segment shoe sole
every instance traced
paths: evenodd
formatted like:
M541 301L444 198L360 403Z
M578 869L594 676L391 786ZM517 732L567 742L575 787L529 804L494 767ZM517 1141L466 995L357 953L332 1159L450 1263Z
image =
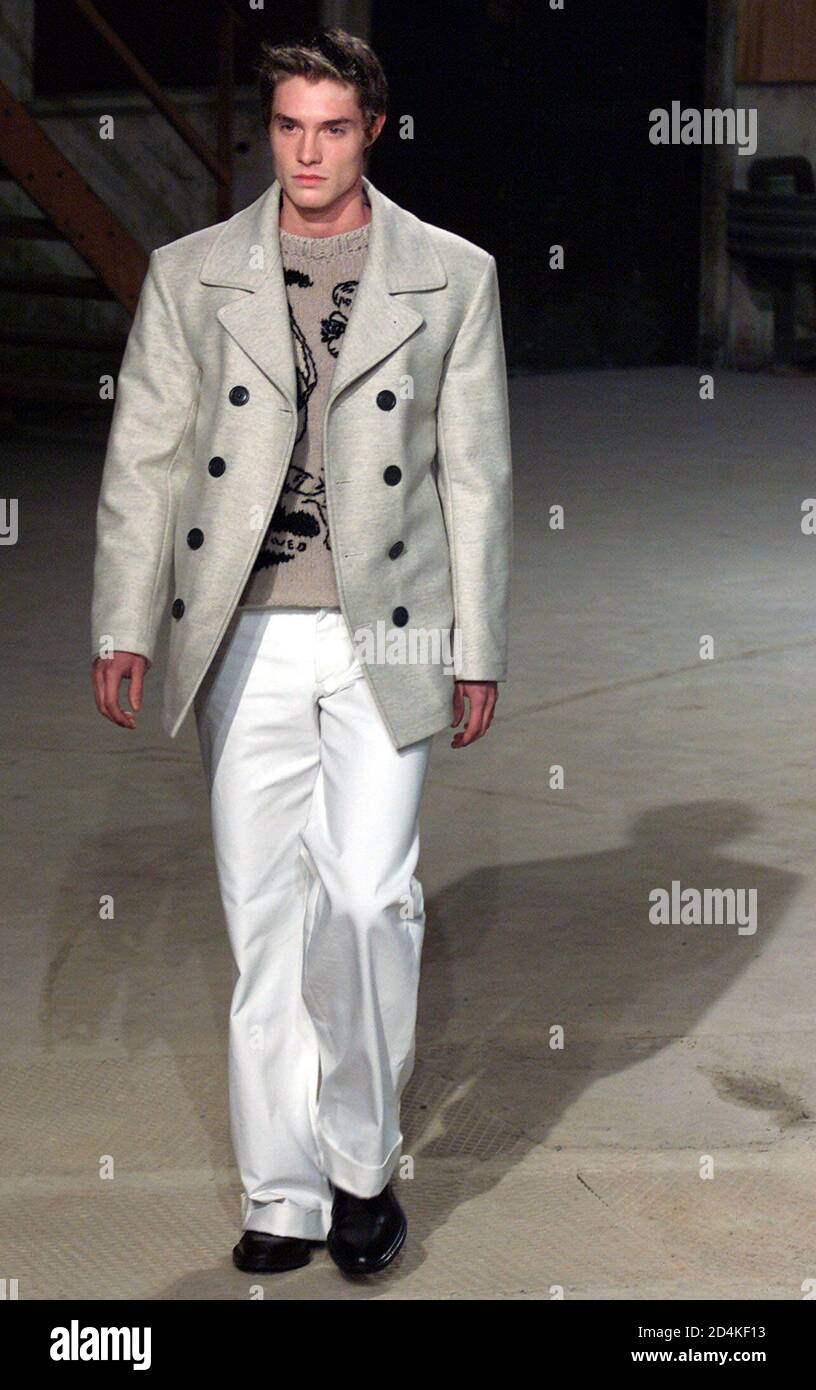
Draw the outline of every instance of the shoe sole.
M399 1252L404 1244L407 1236L407 1221L404 1221L392 1245L378 1260L363 1267L357 1264L348 1264L337 1254L330 1232L327 1238L327 1247L334 1262L342 1272L352 1276L380 1272L390 1264Z
M311 1262L311 1252L307 1252L303 1255L293 1259L289 1262L278 1264L269 1264L262 1260L250 1261L242 1260L233 1253L233 1265L243 1272L266 1274L286 1272L303 1267Z

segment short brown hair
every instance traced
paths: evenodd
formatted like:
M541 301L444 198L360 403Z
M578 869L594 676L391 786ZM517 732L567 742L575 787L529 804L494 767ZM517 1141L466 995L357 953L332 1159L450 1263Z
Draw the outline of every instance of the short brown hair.
M384 71L373 50L367 42L337 27L322 27L316 31L308 44L280 45L273 46L265 42L261 46L261 59L258 66L262 118L267 131L270 123L275 89L279 81L298 74L310 80L330 79L351 85L356 89L366 135L370 136L373 124L379 114L387 110L388 86Z

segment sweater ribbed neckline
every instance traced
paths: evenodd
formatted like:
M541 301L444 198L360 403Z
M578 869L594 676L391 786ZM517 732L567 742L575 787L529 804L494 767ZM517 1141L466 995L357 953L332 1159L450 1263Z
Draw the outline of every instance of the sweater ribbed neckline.
M293 233L280 229L279 233L282 252L291 257L314 259L334 257L363 249L368 243L371 222L357 228L326 237L308 236Z

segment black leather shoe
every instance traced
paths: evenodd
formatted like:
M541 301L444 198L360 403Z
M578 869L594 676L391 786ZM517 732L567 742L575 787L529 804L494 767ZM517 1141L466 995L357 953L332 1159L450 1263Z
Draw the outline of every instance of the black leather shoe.
M388 1184L381 1193L371 1198L360 1198L339 1188L334 1189L332 1208L332 1224L327 1240L327 1247L332 1258L339 1268L348 1274L366 1274L382 1270L394 1259L404 1243L407 1233L407 1222L403 1210Z
M282 1236L251 1230L245 1230L240 1240L233 1249L233 1263L243 1271L261 1273L274 1273L298 1268L310 1263L312 1242L306 1239Z

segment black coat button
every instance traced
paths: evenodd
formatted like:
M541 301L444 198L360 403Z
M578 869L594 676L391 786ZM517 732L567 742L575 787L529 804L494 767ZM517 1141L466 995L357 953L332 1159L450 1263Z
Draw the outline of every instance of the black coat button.
M176 598L173 603L172 608L172 616L176 619L180 619L185 611L185 604L181 598Z
M198 528L192 528L187 535L187 540L188 546L192 549L199 549L203 543L204 538L203 531Z
M399 606L392 611L392 620L396 626L401 627L405 625L408 621L409 614L406 608L402 606Z
M215 477L219 477L224 473L226 466L224 459L217 456L212 458L209 462L208 468L211 475Z
M390 411L397 403L395 394L389 390L381 390L376 397L376 402L379 408L385 411Z
M229 399L232 404L236 406L242 406L248 401L250 392L244 385L236 385L229 391Z
M383 477L386 483L392 486L397 484L401 480L402 474L401 469L396 465L390 465L384 470Z
M404 542L400 541L396 541L390 548L388 553L390 558L395 559L404 551Z

